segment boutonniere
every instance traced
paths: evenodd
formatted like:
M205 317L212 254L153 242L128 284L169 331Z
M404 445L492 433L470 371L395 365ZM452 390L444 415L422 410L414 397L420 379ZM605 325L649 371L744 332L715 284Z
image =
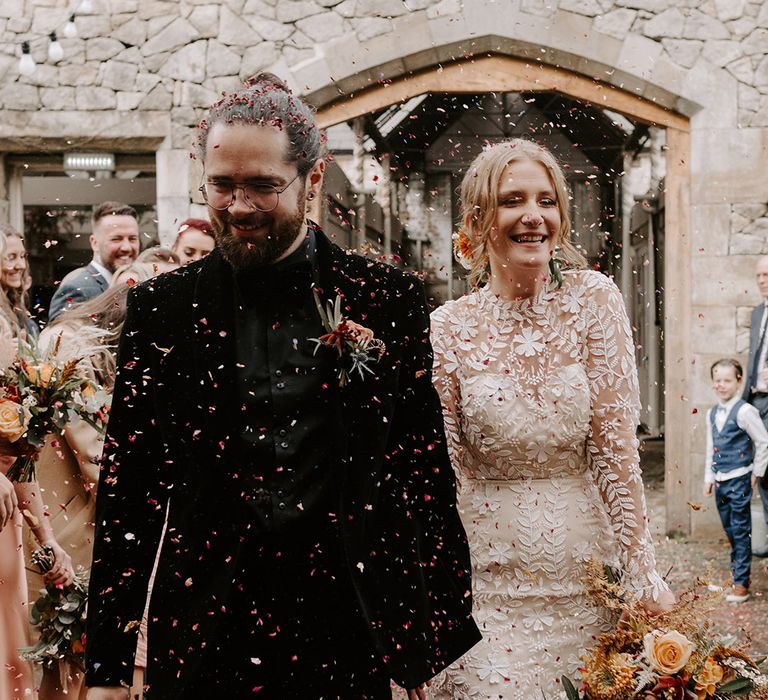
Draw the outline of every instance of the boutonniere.
M315 344L314 355L321 346L335 351L342 364L339 373L339 386L345 386L353 373L357 373L361 379L365 379L365 373L374 374L369 364L378 362L384 354L386 347L383 341L374 337L373 331L343 316L341 312L341 299L337 296L334 301L327 301L325 308L316 290L313 290L315 302L324 328L327 332L319 338L309 338Z

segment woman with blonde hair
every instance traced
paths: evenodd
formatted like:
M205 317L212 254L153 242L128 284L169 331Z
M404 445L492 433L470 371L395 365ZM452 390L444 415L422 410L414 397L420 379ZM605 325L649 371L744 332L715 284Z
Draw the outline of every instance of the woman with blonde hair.
M38 457L38 481L56 538L70 557L77 572L85 573L91 564L94 528L94 506L99 474L98 460L102 449L102 436L83 420L65 425L62 439L49 439ZM57 357L62 361L78 358L88 358L80 364L87 369L92 379L109 392L114 382L115 370L114 354L124 320L128 287L117 287L64 311L42 331L39 342L42 348L58 345ZM44 666L39 695L41 700L85 699L85 690L81 672L75 667ZM34 568L29 567L27 573L30 600L34 600L43 582ZM30 537L25 543L28 556L35 546Z
M86 568L91 565L94 529L95 499L99 473L97 462L102 450L102 437L86 423L67 424L64 433L65 440L47 443L40 457L40 479L44 496L51 513L53 526L61 543L71 555L76 566ZM109 288L96 297L62 312L41 334L41 344L59 343L59 354L62 358L87 357L94 380L111 394L116 374L116 351L126 314L128 293L133 285L145 282L160 272L175 269L178 265L162 257L154 258L146 256L144 262L137 261L116 270ZM68 698L86 698L82 675L79 671L71 672L67 683L61 683L60 673L46 668L40 690L40 700L64 700ZM142 620L142 633L140 637L137 666L146 666L146 621ZM142 692L143 668L136 671L131 697L140 697Z
M18 649L29 644L29 610L22 544L22 511L26 516L37 545L51 547L54 555L54 567L45 577L45 583L68 585L74 577L70 558L58 543L44 509L38 483L11 483L5 475L17 456L31 451L23 439L12 442L3 437L0 441L0 697L11 700L36 697L34 677L31 664L20 657ZM13 362L18 336L25 331L4 286L0 285L0 366L4 367ZM9 228L4 225L0 229L0 256L4 262L8 247ZM12 418L5 412L1 424Z
M581 657L597 635L615 623L608 610L599 608L586 593L586 563L592 559L616 569L625 590L652 610L669 608L675 600L656 569L655 554L647 523L636 436L639 402L632 335L619 291L609 278L585 267L585 259L571 242L567 180L552 153L528 140L515 139L489 146L471 163L461 186L462 220L455 242L456 256L468 270L472 292L433 312L434 381L442 400L449 447L460 485L459 502L472 553L475 614L484 640L437 679L432 691L436 698L501 698L523 700L564 698L560 675L576 676Z
M10 313L15 319L15 325L24 330L27 337L36 339L39 334L39 329L37 325L32 319L27 307L27 289L26 285L29 271L26 248L23 235L11 225L4 223L0 223L0 231L3 235L5 243L5 250L1 258L0 271L0 286L4 294L4 314Z

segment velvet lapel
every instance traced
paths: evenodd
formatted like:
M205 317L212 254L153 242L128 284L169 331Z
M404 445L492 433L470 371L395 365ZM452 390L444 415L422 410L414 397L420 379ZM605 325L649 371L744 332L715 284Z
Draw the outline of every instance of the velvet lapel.
M201 379L196 388L198 405L203 413L202 422L212 434L206 442L215 446L221 452L232 443L238 429L239 414L237 410L235 332L234 312L235 308L233 270L216 248L205 260L195 285L191 319L195 335L194 352L195 377Z
M343 314L348 318L364 325L364 311L362 295L363 287L360 280L355 279L349 256L337 246L332 244L322 231L316 228L317 251L319 268L319 294L323 302L335 300L336 296L341 296ZM363 399L370 391L365 382L353 379L339 389L345 423L348 427L363 403Z

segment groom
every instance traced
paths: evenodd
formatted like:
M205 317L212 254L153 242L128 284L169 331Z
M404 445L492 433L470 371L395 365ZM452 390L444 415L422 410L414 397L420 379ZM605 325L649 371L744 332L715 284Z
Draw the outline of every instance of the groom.
M209 257L132 289L119 354L119 368L97 502L97 527L88 616L86 674L90 700L125 698L149 576L167 511L167 525L149 609L147 682L150 696L164 700L203 698L390 698L390 679L409 690L411 699L424 696L419 686L474 645L480 635L471 617L470 566L466 540L455 506L455 485L445 446L440 405L432 386L428 318L421 282L397 270L341 251L305 216L311 199L320 196L324 167L321 137L310 109L273 76L265 73L212 107L199 132L198 153L205 170L202 192L217 234L217 249ZM353 341L374 335L367 357L351 357L348 345L315 344L325 334L314 296L324 303L339 301ZM368 369L352 369L361 358Z

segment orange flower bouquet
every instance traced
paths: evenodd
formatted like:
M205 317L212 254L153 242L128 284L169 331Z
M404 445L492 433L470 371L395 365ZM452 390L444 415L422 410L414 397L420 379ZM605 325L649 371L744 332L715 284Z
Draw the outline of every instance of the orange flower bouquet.
M11 481L26 482L35 480L35 459L48 434L60 434L69 421L84 420L102 433L105 429L110 400L108 394L90 379L82 365L82 357L63 362L57 359L60 337L48 351L42 351L33 343L20 339L17 359L8 367L0 370L0 437L17 446L19 455L6 475Z
M594 562L588 562L588 581L590 592L599 604L621 615L622 621L614 630L599 637L595 648L582 657L581 684L579 690L567 676L561 678L568 700L724 700L738 697L768 700L768 678L759 668L762 660L754 661L746 653L743 645L738 644L735 639L718 637L712 630L709 614L716 596L694 590L683 593L671 612L653 615L640 604L626 601L611 571Z

